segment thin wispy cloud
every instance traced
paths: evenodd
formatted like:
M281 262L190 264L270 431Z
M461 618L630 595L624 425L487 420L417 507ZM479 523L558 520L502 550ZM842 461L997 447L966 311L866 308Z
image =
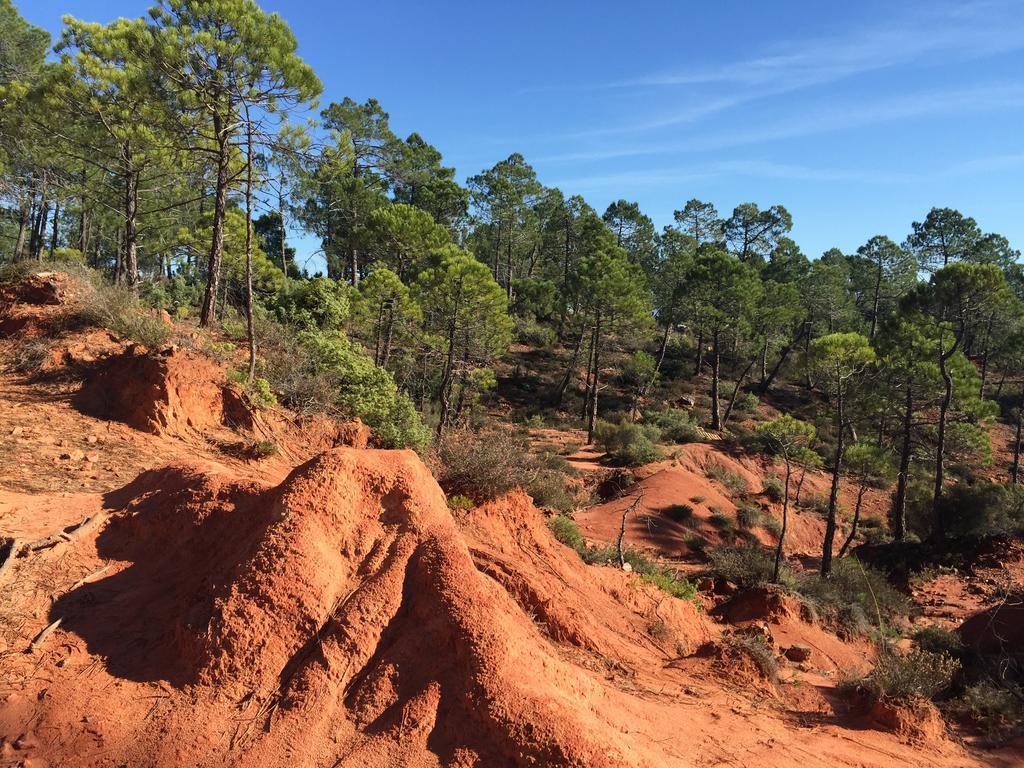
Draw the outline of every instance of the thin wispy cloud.
M977 58L1024 48L1024 16L1017 2L972 2L924 7L912 14L861 29L848 36L827 38L802 44L776 46L777 52L710 68L652 74L605 84L609 88L729 83L751 86L782 83L798 88L937 57Z
M630 123L568 133L562 138L579 138L622 135L687 124L751 103L881 70L933 62L966 61L1024 49L1024 15L1018 2L1002 0L984 0L977 2L934 5L856 30L850 34L776 46L759 56L709 67L653 73L606 83L577 86L549 87L554 90L655 89L702 91L706 85L726 91L682 106L672 107Z
M736 160L702 164L686 167L649 169L603 174L577 176L559 180L554 186L591 190L607 187L616 188L641 188L660 185L677 185L724 177L743 177L822 182L839 182L873 184L898 184L917 180L917 176L906 173L860 169L831 169L761 160Z
M1017 109L1024 106L1024 85L1015 83L924 92L869 102L839 104L805 111L779 121L752 129L695 137L682 141L663 143L642 143L568 152L537 158L538 162L566 162L604 160L618 158L711 151L784 140L864 127L875 124L930 116Z

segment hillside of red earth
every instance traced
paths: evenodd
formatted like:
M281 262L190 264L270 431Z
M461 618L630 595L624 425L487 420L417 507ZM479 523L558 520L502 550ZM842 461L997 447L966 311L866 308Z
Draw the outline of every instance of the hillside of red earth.
M0 300L0 735L0 766L301 766L311 768L414 766L681 766L1013 768L1024 764L1020 743L988 747L972 732L942 719L932 704L861 706L840 683L873 669L877 647L866 637L841 636L797 597L779 588L709 584L691 599L671 596L643 575L612 565L589 565L548 528L551 515L518 490L470 507L450 503L419 455L409 450L379 450L363 425L256 405L225 377L224 365L203 353L210 341L186 325L175 326L171 345L149 350L111 333L65 323L75 284L57 273L5 288ZM576 513L581 532L594 545L615 543L627 508L625 543L693 571L699 561L691 535L709 543L725 541L725 526L767 543L780 505L765 493L764 479L779 468L715 442L691 444L640 471L606 500ZM1012 542L975 556L969 565L928 574L908 586L917 621L960 629L965 643L1021 654L1023 548ZM789 538L793 568L813 555L823 521L812 509L796 508ZM599 451L573 451L582 472L609 472ZM742 504L758 506L761 523L744 527L736 518ZM885 500L873 489L864 501L865 516L880 516ZM823 494L826 476L810 473L803 493ZM545 433L544 438L578 449L579 435ZM691 506L683 523L671 517L674 505ZM844 506L851 509L853 489L843 485ZM19 364L32 349L37 366Z

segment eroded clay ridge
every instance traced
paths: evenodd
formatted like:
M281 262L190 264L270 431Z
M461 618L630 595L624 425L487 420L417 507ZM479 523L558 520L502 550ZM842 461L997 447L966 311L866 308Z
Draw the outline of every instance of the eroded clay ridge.
M602 765L644 764L645 746L628 743L605 687L561 657L546 635L597 646L602 633L592 617L570 605L555 609L549 585L535 583L496 551L476 550L492 577L478 570L434 480L413 453L335 449L298 468L277 488L265 488L184 466L151 471L105 501L117 508L95 541L98 558L123 564L116 573L72 589L53 604L50 618L61 617L63 631L79 635L113 680L99 691L91 674L66 661L52 666L50 685L36 702L16 698L5 705L4 726L29 730L20 755L58 765L275 765L287 759L289 765L551 764ZM505 536L512 515L535 510L523 496L489 512ZM523 616L528 600L543 614L544 632ZM548 538L542 523L525 527L518 533ZM695 628L703 623L686 607ZM528 544L559 547L550 540Z

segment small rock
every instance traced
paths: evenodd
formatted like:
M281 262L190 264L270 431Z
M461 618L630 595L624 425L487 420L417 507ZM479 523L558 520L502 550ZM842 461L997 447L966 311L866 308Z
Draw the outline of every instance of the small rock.
M95 435L91 435L87 437L87 442L90 444L96 444L98 441L98 437Z
M24 733L15 740L13 744L14 748L18 750L25 750L37 746L36 740L28 733Z
M88 462L95 463L100 460L100 454L95 452L86 455L85 458Z
M784 652L785 657L789 660L797 663L807 661L811 655L811 648L801 644L793 644L785 649Z
M633 569L632 565L628 562L627 562L622 565L622 570L628 573L632 573Z
M9 433L13 436L17 436L20 435L24 431L23 427L18 426L20 427L16 427Z

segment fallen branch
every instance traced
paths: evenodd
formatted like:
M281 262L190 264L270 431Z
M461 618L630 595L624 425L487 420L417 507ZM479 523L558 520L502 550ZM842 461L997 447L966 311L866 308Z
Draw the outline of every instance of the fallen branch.
M27 650L26 653L34 653L43 643L46 639L62 622L62 618L59 618L40 631L36 636Z
M68 527L61 531L23 545L20 551L19 556L29 553L44 550L70 541L95 527L98 523L105 519L106 513L101 512L94 515L85 517L80 523Z
M19 539L14 538L10 540L8 552L6 557L0 564L0 583L2 583L8 571L13 568L13 564L15 559L18 555L24 545Z
M629 513L635 510L644 497L644 490L641 488L633 502L624 510L622 515L619 536L617 542L617 553L620 567L624 569L626 565L623 552L623 544L625 536L626 522Z

